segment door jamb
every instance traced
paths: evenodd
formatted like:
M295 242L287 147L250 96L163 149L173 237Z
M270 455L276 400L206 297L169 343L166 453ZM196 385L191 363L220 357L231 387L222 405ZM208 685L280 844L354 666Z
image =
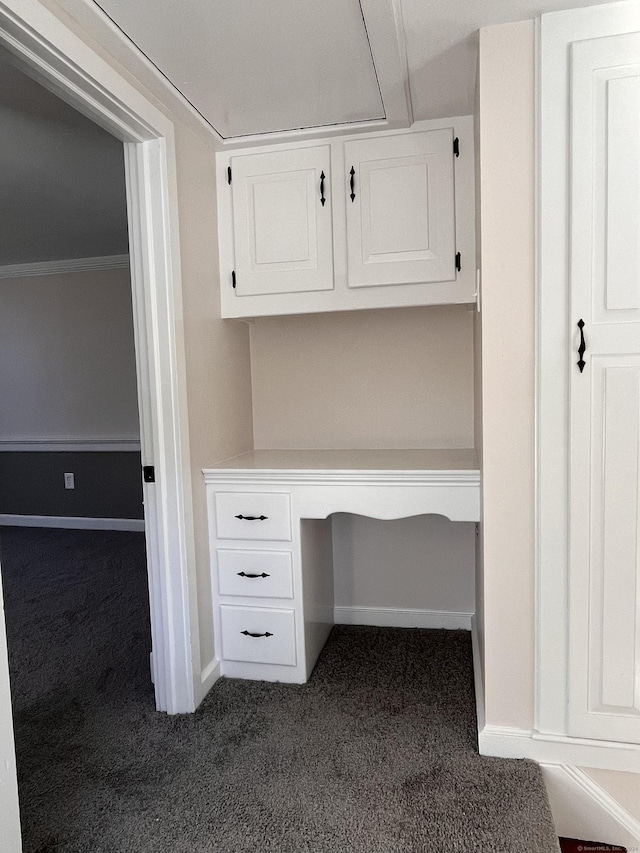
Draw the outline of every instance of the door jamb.
M0 0L0 41L28 74L124 142L136 356L143 464L156 465L156 483L143 485L148 565L155 691L158 710L174 713L193 711L200 697L194 694L200 667L196 602L188 593L194 589L194 547L182 313L174 129L171 121L48 10L39 4L17 0Z

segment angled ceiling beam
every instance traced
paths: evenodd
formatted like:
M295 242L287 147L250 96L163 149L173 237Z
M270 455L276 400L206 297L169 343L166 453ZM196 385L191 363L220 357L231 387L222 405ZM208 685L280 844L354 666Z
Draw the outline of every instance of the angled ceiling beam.
M361 7L371 48L385 111L387 127L392 128L409 127L413 122L413 115L410 92L405 37L400 0L360 0Z

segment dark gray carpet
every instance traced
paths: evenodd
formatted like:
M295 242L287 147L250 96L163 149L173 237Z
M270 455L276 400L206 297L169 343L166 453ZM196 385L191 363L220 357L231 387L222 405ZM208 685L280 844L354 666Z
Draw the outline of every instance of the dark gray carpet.
M148 610L142 535L6 528L0 532L13 685L25 853L347 853L438 853L448 851L554 853L558 848L539 771L533 763L483 758L476 753L474 696L469 634L462 632L336 627L307 686L221 680L195 715L171 717L155 713L148 677Z

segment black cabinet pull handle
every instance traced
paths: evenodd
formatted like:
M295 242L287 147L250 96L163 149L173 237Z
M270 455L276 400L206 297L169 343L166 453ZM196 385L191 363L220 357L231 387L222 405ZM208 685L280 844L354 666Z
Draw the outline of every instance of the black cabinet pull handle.
M352 202L354 202L355 198L354 185L354 181L355 171L352 165L350 172L350 197Z
M246 630L239 632L243 635L254 638L269 637L273 636L273 634L269 632L262 633L253 633Z
M580 331L580 344L578 348L579 359L577 364L581 373L583 372L586 363L583 358L584 354L586 350L586 347L583 329L585 324L581 318L577 324Z
M267 578L271 576L267 573L255 574L248 574L243 571L238 573L237 572L238 576L247 578L251 579L260 578Z
M236 519L253 521L257 520L261 521L266 520L269 518L263 515L262 515L258 517L254 516L245 516L241 514L238 515L234 517L238 518Z
M324 187L325 175L323 170L320 177L320 195L321 205L324 206L326 201L324 193Z

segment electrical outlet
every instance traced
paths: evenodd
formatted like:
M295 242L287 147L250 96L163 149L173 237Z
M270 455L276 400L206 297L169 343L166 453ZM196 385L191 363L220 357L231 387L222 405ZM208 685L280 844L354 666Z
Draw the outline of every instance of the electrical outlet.
M64 473L64 488L68 490L75 488L74 473Z

